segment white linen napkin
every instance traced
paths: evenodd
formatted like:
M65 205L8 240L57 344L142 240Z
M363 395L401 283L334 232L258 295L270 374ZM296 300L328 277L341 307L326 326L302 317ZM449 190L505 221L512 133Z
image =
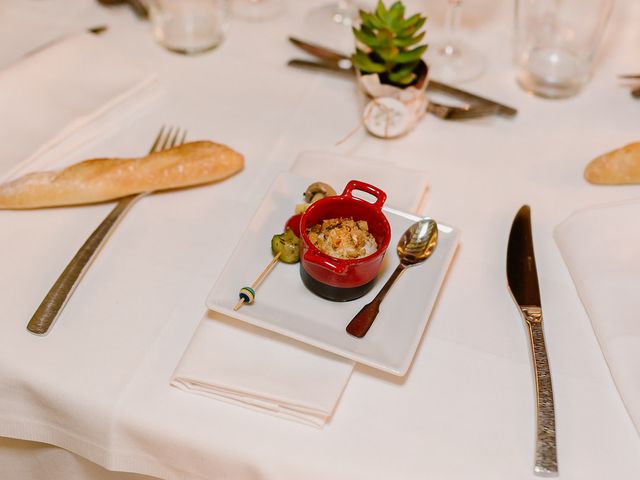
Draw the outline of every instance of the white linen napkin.
M171 380L171 385L183 390L234 403L285 418L320 427L330 418L353 370L353 361L214 312L208 312L202 319ZM307 177L312 181L321 180L340 188L351 178L367 181L380 187L388 196L388 203L399 209L416 211L423 200L427 182L426 173L400 168L387 162L352 158L320 152L307 152L301 154L291 169L293 173Z
M104 134L121 126L124 120L131 117L143 107L160 96L162 91L157 84L155 74L142 70L124 55L108 46L100 36L85 33L65 38L38 52L27 56L15 64L0 71L0 131L5 139L12 139L0 143L0 179L8 180L27 170L51 169L61 167L66 155Z
M556 228L554 235L592 324L595 333L619 393L636 428L640 434L640 224L640 199L590 208L573 214Z

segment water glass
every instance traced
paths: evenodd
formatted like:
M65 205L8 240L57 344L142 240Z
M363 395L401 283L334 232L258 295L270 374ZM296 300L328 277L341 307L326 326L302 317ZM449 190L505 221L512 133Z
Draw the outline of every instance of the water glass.
M590 79L593 62L612 8L614 0L516 0L516 36L515 55L518 82L525 91L544 97L551 98L568 97L577 94Z
M228 10L228 0L148 0L151 22L154 36L159 43L166 48L177 53L188 54L200 53L215 48L223 41L227 24Z

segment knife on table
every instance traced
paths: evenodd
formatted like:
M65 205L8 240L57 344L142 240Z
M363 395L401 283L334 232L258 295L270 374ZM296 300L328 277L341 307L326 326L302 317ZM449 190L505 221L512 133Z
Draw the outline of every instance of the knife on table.
M507 278L509 288L519 308L528 330L532 354L533 368L535 379L537 410L537 428L534 473L541 476L556 476L558 472L554 404L551 377L543 331L543 320L539 287L533 246L530 207L524 204L519 210L513 222L509 238L507 252Z
M289 41L302 50L322 60L321 62L317 62L300 59L289 60L288 65L303 68L326 70L343 73L349 75L356 74L349 56L325 47L304 41L294 37L289 37ZM450 95L464 101L468 101L487 106L496 106L496 113L508 116L513 116L517 114L517 110L511 107L464 90L430 79L426 90L439 92Z

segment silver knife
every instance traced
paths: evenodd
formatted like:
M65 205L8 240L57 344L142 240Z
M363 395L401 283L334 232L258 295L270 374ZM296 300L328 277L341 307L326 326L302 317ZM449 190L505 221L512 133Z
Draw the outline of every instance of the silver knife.
M513 222L509 238L507 252L507 281L513 297L519 308L528 330L532 353L533 367L535 378L537 409L537 431L534 473L541 476L557 476L558 472L554 404L551 376L543 332L543 319L532 237L530 206L524 205L518 212Z
M24 54L22 56L20 59L29 57L68 38L71 35L64 35L61 37L57 37L53 39L48 41L43 44L36 47ZM96 35L100 35L108 30L108 27L105 25L98 25L98 26L87 28L86 32Z
M344 54L325 47L301 40L294 37L289 37L289 41L299 48L310 54L324 60L321 62L316 62L300 59L289 60L288 65L296 67L326 70L352 75L355 73L350 57ZM430 79L428 84L427 89L432 91L436 91L453 96L461 100L479 103L488 106L493 106L497 107L496 112L507 116L514 116L518 113L515 108L502 104L498 102L452 86Z

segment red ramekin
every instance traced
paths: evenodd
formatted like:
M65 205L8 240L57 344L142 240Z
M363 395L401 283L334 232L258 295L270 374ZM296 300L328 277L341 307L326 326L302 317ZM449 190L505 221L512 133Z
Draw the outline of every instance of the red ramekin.
M375 186L353 179L346 185L342 195L327 197L314 203L307 208L300 221L301 248L300 261L300 271L303 282L308 289L325 298L336 301L346 301L361 297L372 288L390 241L391 231L389 223L382 211L382 207L386 199L386 194ZM376 240L378 247L373 254L357 259L342 259L330 256L322 252L311 243L306 231L314 225L320 224L323 220L344 217L367 221L369 231ZM377 200L373 203L352 195L353 190L360 190L373 196Z

